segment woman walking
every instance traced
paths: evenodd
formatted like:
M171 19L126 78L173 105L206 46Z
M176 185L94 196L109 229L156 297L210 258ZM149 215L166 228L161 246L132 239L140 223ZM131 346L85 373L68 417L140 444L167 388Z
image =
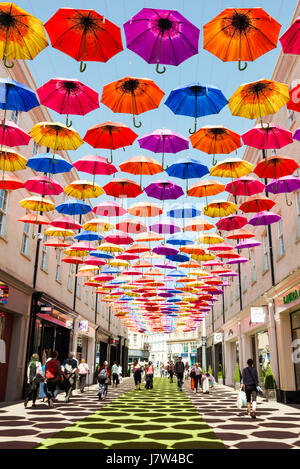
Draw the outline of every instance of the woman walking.
M119 383L119 368L116 361L115 361L112 367L112 373L113 383L113 387L115 386L117 387Z
M79 382L80 392L82 393L84 392L84 388L86 384L86 379L88 374L89 375L90 374L90 370L88 364L87 364L85 359L82 359L81 362L78 367Z
M141 381L142 369L138 362L138 360L135 360L134 364L133 371L134 380L136 388L134 389L139 390L141 390L140 385L141 387Z
M194 369L194 385L195 393L199 392L198 391L198 385L200 390L201 385L202 373L202 371L198 363L196 363Z
M244 388L246 394L247 402L247 412L248 416L251 416L254 420L256 417L256 408L257 388L259 384L258 377L257 369L253 367L253 359L248 359L247 363L247 367L243 369L242 376L242 384ZM251 400L252 402L252 412L251 409Z
M98 376L98 380L99 386L98 394L99 400L106 399L108 390L108 385L110 381L110 371L108 367L108 362L104 361L103 365L100 369Z
M51 353L51 359L46 362L45 369L46 386L45 387L46 393L48 400L48 404L50 408L54 408L53 402L54 397L55 399L55 394L56 388L58 383L63 381L63 373L61 367L61 363L57 359L59 353L55 351Z
M31 357L27 370L27 377L28 391L24 403L24 407L26 408L30 399L32 399L32 407L36 407L35 403L38 395L39 387L40 382L44 382L44 376L42 370L42 366L39 360L39 354L34 353Z
M153 389L153 384L154 368L151 361L148 364L147 368L146 366L146 384L145 389Z

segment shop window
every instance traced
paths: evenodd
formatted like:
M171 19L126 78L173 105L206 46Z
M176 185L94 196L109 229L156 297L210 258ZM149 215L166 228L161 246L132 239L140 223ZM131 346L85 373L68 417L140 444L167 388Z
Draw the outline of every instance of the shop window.
M61 263L62 253L59 249L57 252L57 258L56 275L56 281L61 282Z
M264 234L262 241L263 241L263 273L265 273L269 268L269 261L268 244L268 238L267 234Z
M3 236L6 234L6 220L8 204L8 192L5 190L0 190L0 235Z
M72 292L73 290L73 282L74 268L74 264L70 264L69 267L68 275L67 286L68 291Z
M41 264L41 269L47 272L48 268L48 255L47 248L43 243L42 247ZM43 242L45 242L47 238L48 237L44 235L43 238Z
M282 219L277 223L278 233L278 257L280 258L284 253L285 252L283 234L283 224Z
M26 223L24 223L23 228L22 242L21 247L21 251L24 255L29 256L30 238L30 224Z

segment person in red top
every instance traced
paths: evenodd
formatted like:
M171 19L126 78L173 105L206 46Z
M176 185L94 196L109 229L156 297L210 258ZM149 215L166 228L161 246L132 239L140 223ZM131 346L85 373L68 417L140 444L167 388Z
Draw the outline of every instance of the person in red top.
M103 365L100 369L98 375L98 381L99 385L98 396L100 401L102 398L102 393L103 395L103 399L105 399L107 395L108 387L108 385L110 381L110 375L111 377L110 371L108 367L108 362L104 361Z
M145 389L153 389L153 384L154 368L152 363L151 360L148 364L148 365L146 368L146 384Z
M45 378L46 380L45 389L48 400L48 404L50 408L54 408L53 401L55 396L54 394L58 383L63 381L63 373L61 367L61 363L57 359L59 353L55 351L51 353L51 359L46 362L45 369Z

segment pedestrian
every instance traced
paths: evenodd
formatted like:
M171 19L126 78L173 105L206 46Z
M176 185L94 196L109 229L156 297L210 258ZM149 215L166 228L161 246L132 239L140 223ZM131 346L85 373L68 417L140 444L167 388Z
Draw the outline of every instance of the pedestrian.
M160 376L163 377L164 377L164 366L165 365L161 364L160 371Z
M89 367L84 358L82 358L81 362L78 367L79 383L80 388L80 392L83 393L84 392L84 388L86 384L86 379L88 374L89 375L90 374L90 370Z
M112 373L113 383L113 387L115 386L117 387L119 383L119 368L117 362L115 361L112 367Z
M74 352L69 352L67 360L66 358L62 364L62 368L64 379L65 389L66 393L65 398L65 402L69 402L72 392L75 388L76 384L76 380L78 371L78 362L74 357Z
M136 388L134 389L139 390L141 390L140 385L141 387L141 379L142 371L143 371L141 366L139 365L138 360L135 360L133 368L133 372L134 380Z
M180 392L181 391L182 391L183 380L185 367L183 362L182 361L182 357L179 357L178 360L175 365L175 369L174 370L177 377L178 388Z
M45 349L44 349L42 353L42 362L44 363L42 366L42 373L45 378L45 370L46 362L50 360L51 360L51 350ZM39 388L39 393L38 397L44 402L44 399L47 398L46 391L45 386L46 388L45 380L41 382Z
M28 392L26 393L26 397L24 403L24 407L26 408L30 399L32 399L32 407L35 407L37 405L35 404L37 397L40 383L44 381L44 376L42 370L42 366L39 360L39 355L34 352L31 357L27 370L27 376Z
M103 366L100 368L97 379L99 384L98 395L99 400L106 399L108 390L108 385L110 382L110 378L111 376L110 371L108 367L108 362L104 360Z
M146 380L146 384L145 389L153 389L153 384L154 368L152 363L151 360L148 364L148 365L146 368L146 376L145 374Z
M190 367L187 361L186 364L184 366L184 377L186 381L189 377L190 373Z
M257 369L253 367L253 361L250 357L247 362L248 366L243 369L242 376L242 386L246 394L247 402L247 415L252 417L254 420L256 417L256 408L257 402L256 404L257 394L257 388L259 384Z
M198 386L200 390L201 385L202 375L202 371L199 365L199 363L195 363L194 370L194 385L195 393L199 392L198 391Z
M119 365L118 370L119 382L121 385L123 377L122 376L122 367L123 366Z
M173 383L173 378L175 366L173 361L171 359L170 365L169 363L168 370L170 379L170 383Z
M51 359L46 362L45 367L45 375L46 383L45 387L46 393L48 400L48 404L50 408L54 408L53 400L55 396L56 387L58 383L63 381L63 374L60 363L57 359L58 355L58 351L53 351L51 354Z

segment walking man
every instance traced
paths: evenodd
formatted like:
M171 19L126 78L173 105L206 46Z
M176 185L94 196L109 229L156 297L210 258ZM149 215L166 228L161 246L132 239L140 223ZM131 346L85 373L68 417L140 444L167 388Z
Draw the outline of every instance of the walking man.
M254 420L256 417L256 408L257 388L259 384L257 369L253 367L253 359L248 359L247 363L247 367L243 369L242 376L242 381L246 395L247 399L247 412L248 416L251 416ZM251 410L251 399L252 401L252 413Z
M168 367L168 370L170 379L170 383L173 383L173 378L175 366L173 361L171 361Z
M72 392L75 388L78 369L78 362L75 358L74 360L74 356L73 352L68 353L68 358L63 361L62 366L62 370L64 375L66 391L65 402L69 402L70 400L71 394Z
M175 365L175 369L174 370L177 377L178 387L179 391L182 391L183 380L184 372L185 369L184 364L182 361L182 357L179 357L179 358Z

